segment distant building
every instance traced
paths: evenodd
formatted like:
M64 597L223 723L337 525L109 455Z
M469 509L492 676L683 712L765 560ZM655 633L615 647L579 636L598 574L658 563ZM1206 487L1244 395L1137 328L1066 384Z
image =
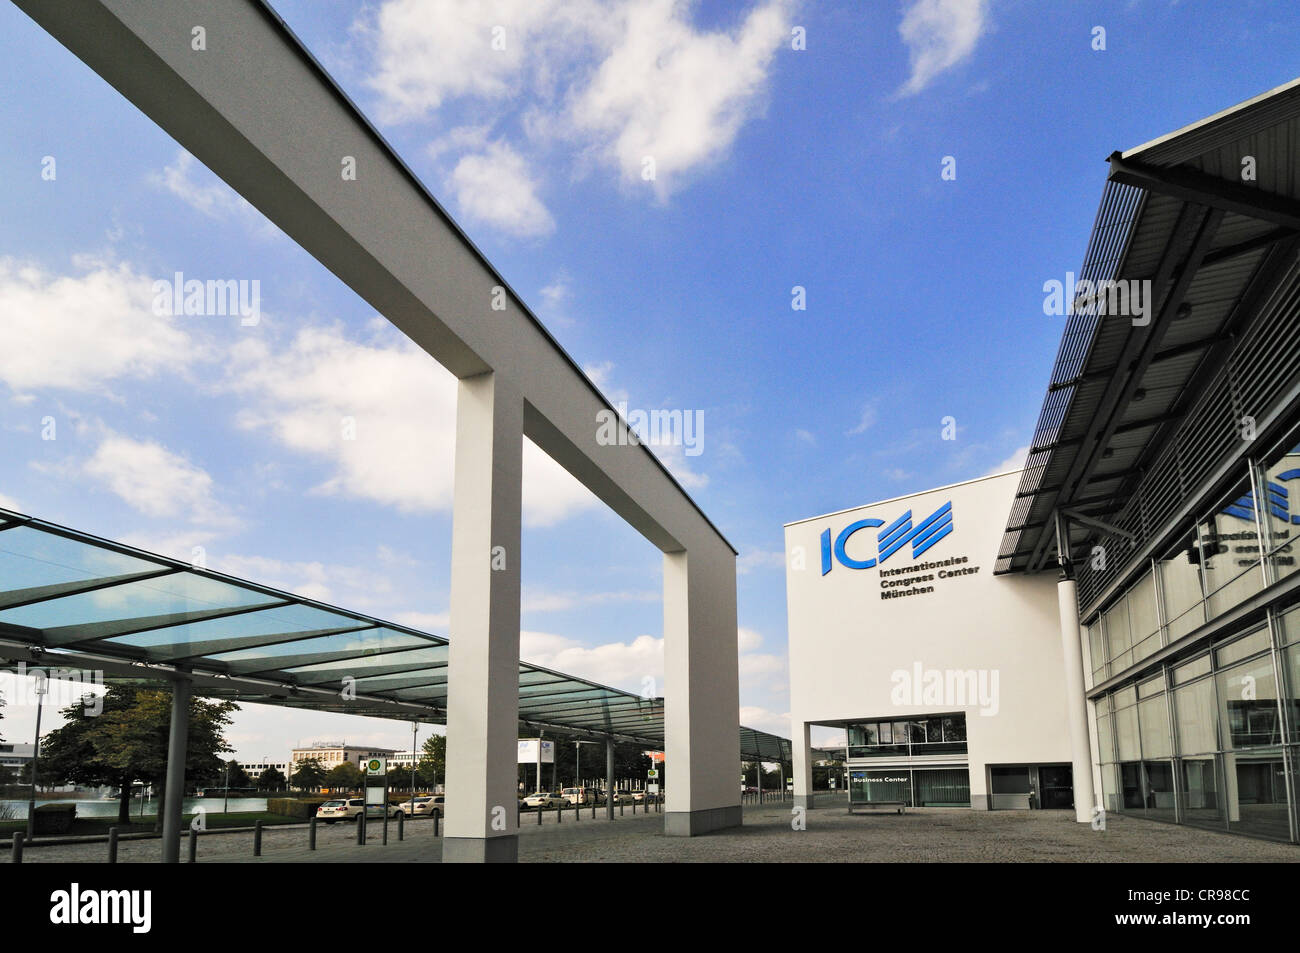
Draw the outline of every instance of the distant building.
M354 746L332 743L321 743L312 746L292 749L289 769L290 773L296 769L298 763L305 760L314 759L318 760L324 768L328 770L344 762L350 762L360 768L366 759L374 757L390 758L397 753L395 749L372 747Z

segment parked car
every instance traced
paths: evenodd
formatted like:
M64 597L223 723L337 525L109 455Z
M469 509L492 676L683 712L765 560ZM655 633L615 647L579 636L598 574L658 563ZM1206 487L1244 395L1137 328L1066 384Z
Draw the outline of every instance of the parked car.
M355 821L363 812L365 805L364 798L352 798L331 800L320 804L315 815L326 823L331 824L339 820L350 820ZM393 817L402 812L400 806L389 803L387 807L388 816Z
M593 803L600 804L604 802L600 792L588 787L570 787L562 789L561 795L572 805L589 805Z
M622 791L616 791L613 796L615 805L623 804L624 805L633 803L634 799L632 792Z
M407 816L443 816L445 812L445 799L443 795L434 795L432 796L418 796L413 800L408 800L398 805L399 811Z
M633 800L638 803L657 803L659 795L655 794L651 794L645 791L634 791L632 795Z
M535 792L524 799L523 803L526 808L537 808L550 809L569 805L567 799L559 795L548 792Z

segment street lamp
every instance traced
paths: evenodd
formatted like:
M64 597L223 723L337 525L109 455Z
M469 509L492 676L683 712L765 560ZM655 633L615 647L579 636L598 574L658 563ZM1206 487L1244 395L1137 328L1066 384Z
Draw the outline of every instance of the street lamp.
M39 670L32 675L36 679L37 709L32 765L32 779L28 813L27 836L29 840L34 839L36 790L38 781L40 728L44 696L48 693L48 674Z

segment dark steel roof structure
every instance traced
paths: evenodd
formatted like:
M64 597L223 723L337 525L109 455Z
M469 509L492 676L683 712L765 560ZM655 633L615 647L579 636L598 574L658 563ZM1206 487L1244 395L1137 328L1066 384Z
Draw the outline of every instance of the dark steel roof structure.
M17 666L102 671L106 682L163 682L182 676L193 678L197 695L235 701L444 724L448 682L448 639L129 547L0 508L0 669L15 670ZM664 698L646 698L528 663L519 664L519 713L521 726L580 735L606 736L662 750L664 742ZM741 755L789 761L789 740L741 727Z
M1145 324L1128 315L1089 313L1087 307L1069 315L1031 447L994 571L1036 572L1056 562L1055 517L1065 513L1073 557L1098 541L1114 543L1114 552L1130 553L1160 530L1220 461L1241 447L1232 443L1244 415L1266 416L1266 404L1296 379L1297 342L1277 336L1294 323L1300 224L1300 84L1298 80L1152 142L1110 157L1109 175L1079 278L1094 281L1150 281L1153 305ZM1080 568L1080 607L1087 608L1115 579L1122 557L1102 573Z

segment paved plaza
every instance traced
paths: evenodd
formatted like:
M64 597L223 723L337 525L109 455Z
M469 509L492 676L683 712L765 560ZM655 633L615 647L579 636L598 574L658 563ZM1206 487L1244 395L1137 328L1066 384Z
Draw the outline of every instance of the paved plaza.
M601 812L575 823L570 812L559 825L551 815L540 828L525 814L519 849L520 862L1105 862L1292 862L1300 860L1300 847L1120 816L1110 816L1104 833L1075 822L1071 811L989 812L940 808L910 810L904 816L892 813L848 814L842 806L808 811L805 831L792 830L793 813L789 803L746 807L744 827L693 838L669 838L662 836L662 815L626 814L608 823ZM352 825L318 826L318 850L309 852L305 827L274 828L264 831L262 858L252 857L252 833L216 833L199 839L198 862L301 863L440 862L441 842L426 819L406 826L406 840L397 842L395 825L390 825L390 844L380 845L378 825L371 827L369 844L357 846ZM28 851L23 862L96 862L105 859L103 844L36 847ZM157 839L121 843L118 862L156 862L160 853Z

